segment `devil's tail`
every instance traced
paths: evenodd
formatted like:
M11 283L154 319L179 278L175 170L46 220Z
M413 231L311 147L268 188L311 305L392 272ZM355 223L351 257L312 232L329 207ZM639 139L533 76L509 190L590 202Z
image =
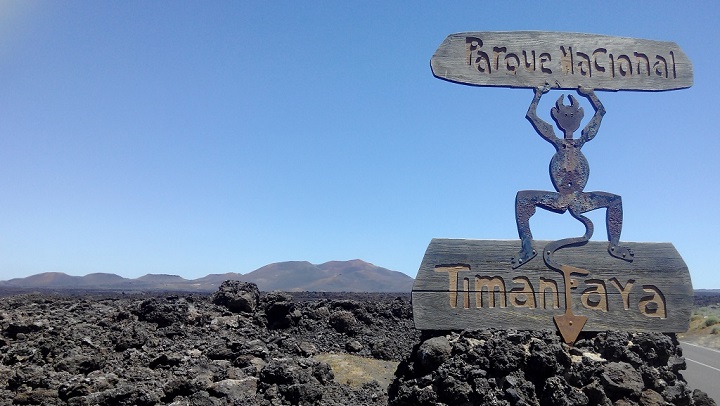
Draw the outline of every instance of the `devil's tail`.
M567 238L551 242L545 246L543 254L544 261L549 268L563 273L562 267L570 267L567 265L562 265L554 260L553 256L556 251L566 247L577 246L581 246L587 243L590 239L594 230L594 226L591 220L584 216L570 211L571 215L583 223L586 229L585 233L582 237ZM583 269L572 267L569 268L573 268L573 273L588 274L589 272Z
M593 224L589 219L579 214L575 214L571 210L571 214L585 225L586 231L582 237L563 239L549 243L545 248L543 255L544 261L548 267L562 273L565 286L565 313L562 315L554 315L553 319L563 339L568 345L572 345L579 335L586 323L588 318L582 315L574 315L572 311L571 296L571 289L577 287L576 282L571 278L571 274L584 275L590 274L587 270L568 265L558 263L554 260L553 256L556 251L562 248L572 246L580 246L586 244L592 235L593 231Z

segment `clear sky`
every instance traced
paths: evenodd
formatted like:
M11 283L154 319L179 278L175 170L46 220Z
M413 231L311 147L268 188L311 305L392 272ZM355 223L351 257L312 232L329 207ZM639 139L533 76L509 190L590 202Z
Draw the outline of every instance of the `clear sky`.
M720 288L719 264L715 257L720 251L720 136L718 129L720 13L718 2L513 2L476 0L471 2L303 1L0 1L0 280L53 271L76 275L106 271L133 278L149 273L174 273L190 279L211 273L248 272L274 261L305 260L315 263L359 258L414 277L430 238L518 239L513 210L515 193L524 189L552 189L547 169L554 148L537 135L524 116L533 94L531 90L463 86L433 78L428 62L447 34L465 31L537 30L583 32L678 42L694 65L694 87L674 92L597 92L608 111L597 137L583 148L592 169L586 191L601 190L622 195L625 215L622 241L672 242L688 264L696 288ZM539 210L531 222L536 239L556 239L583 234L582 225L570 217ZM605 239L603 209L592 212L596 241ZM561 91L552 91L537 110L549 122L549 108Z

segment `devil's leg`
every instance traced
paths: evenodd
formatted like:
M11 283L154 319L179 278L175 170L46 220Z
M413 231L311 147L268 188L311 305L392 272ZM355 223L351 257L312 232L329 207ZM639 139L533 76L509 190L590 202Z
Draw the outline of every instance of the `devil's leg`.
M514 269L531 260L537 253L532 244L532 234L529 223L529 220L535 212L537 206L556 212L563 212L566 210L560 207L560 193L543 191L526 190L517 192L515 206L517 227L522 246L521 249L516 256L512 258L511 262Z
M632 262L634 254L630 248L620 246L619 242L622 229L623 213L621 196L605 192L590 192L583 194L585 202L582 212L585 212L599 208L606 208L606 224L609 244L608 251L612 256Z

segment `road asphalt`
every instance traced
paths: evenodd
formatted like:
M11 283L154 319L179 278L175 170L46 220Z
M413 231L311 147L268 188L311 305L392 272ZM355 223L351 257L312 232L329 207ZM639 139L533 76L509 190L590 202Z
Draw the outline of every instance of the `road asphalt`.
M687 369L681 372L692 389L699 389L705 392L720 405L720 351L700 346L686 342L680 342L687 365Z

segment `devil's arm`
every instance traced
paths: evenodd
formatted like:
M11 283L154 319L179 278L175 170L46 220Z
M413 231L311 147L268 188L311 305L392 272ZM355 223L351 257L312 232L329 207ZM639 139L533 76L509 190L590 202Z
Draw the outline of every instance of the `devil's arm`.
M603 117L606 111L604 107L592 89L583 88L579 88L578 93L586 97L591 103L596 112L593 117L584 128L581 135L581 142L584 143L594 138L598 131Z
M557 137L551 124L548 123L538 117L536 112L538 103L543 93L547 92L550 88L544 87L542 88L536 88L534 97L528 109L526 116L539 135L547 141L555 145Z

